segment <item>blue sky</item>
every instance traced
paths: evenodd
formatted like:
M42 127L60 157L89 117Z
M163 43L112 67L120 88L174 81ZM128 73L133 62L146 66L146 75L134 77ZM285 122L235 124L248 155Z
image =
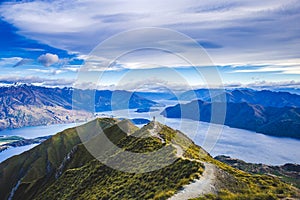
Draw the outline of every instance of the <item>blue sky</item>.
M224 85L228 87L251 87L255 88L266 87L283 87L300 88L300 0L244 1L230 0L198 1L194 0L180 1L173 0L157 1L127 1L123 0L111 1L104 0L68 1L57 0L55 1L5 1L0 4L0 82L5 83L21 82L52 86L71 86L77 78L79 69L86 60L91 60L90 53L97 45L114 35L127 30L145 27L154 27L171 29L184 34L198 42L207 52L214 64L218 69ZM123 89L134 89L143 87L150 90L165 87L181 90L188 86L197 87L205 87L205 83L193 67L178 61L171 56L160 52L140 51L115 61L109 71L104 74L100 82L100 88L111 89L117 87ZM108 58L103 55L98 55L91 64L96 63L108 64ZM88 76L96 76L95 67L90 66ZM146 39L155 39L155 35L146 37L140 35ZM188 50L190 44L181 44ZM203 70L211 66L198 66ZM93 87L87 82L84 87ZM135 41L128 38L128 44Z

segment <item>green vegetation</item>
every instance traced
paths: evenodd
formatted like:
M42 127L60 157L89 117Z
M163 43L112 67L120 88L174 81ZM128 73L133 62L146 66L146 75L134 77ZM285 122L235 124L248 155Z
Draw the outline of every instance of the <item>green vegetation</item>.
M69 152L76 146L82 142L78 136L75 128L71 128L57 134L29 151L22 153L21 155L15 156L5 161L0 164L0 199L6 199L19 180L21 180L20 186L15 194L15 199L32 199L34 194L40 193L46 189L49 185L55 181L55 173ZM92 128L96 126L97 121L92 121L80 127L86 129L93 130ZM98 123L102 127L115 124L115 120L106 120L106 119ZM88 157L88 155L84 155L84 157Z
M24 139L24 138L17 136L8 136L6 137L0 137L0 148L2 144L3 145L4 145L8 143L19 141Z
M212 158L208 158L209 161L217 166L221 169L232 175L236 179L238 184L234 187L226 185L226 189L221 190L216 194L210 194L203 197L197 198L197 200L207 199L216 200L241 200L245 199L254 200L265 200L280 199L289 197L294 198L299 198L300 193L297 189L292 186L281 181L276 177L265 175L252 175L243 171L234 168L226 164L216 160Z
M3 142L6 141L4 142L9 141L16 141L24 139L23 137L17 136L8 136L6 137L0 137L0 142Z
M19 186L16 191L13 199L29 200L34 199L133 199L167 199L191 181L200 177L204 170L203 162L209 162L215 165L217 170L215 187L218 193L207 195L198 199L279 199L277 198L299 196L296 189L274 177L262 175L251 175L214 159L200 147L196 145L182 133L160 124L151 122L139 130L129 120L118 121L114 119L101 118L78 127L91 140L86 142L94 142L103 150L105 155L109 155L110 162L123 166L149 171L150 162L161 163L169 159L175 162L158 170L145 173L134 173L124 172L110 168L94 158L88 151L82 143L75 128L68 129L54 136L27 152L11 158L0 164L0 199L7 199L13 187L20 181ZM160 155L151 160L140 163L136 166L137 157L133 154L123 158L120 149L115 150L107 148L107 144L101 140L97 140L96 132L100 126L104 133L117 147L135 153L149 153L165 147L165 155ZM184 150L183 155L178 155L178 147ZM128 131L123 132L124 128Z
M74 169L67 170L62 177L61 177L50 187L42 194L35 199L165 199L173 194L184 185L188 183L195 178L197 173L201 167L201 164L185 160L178 159L176 162L169 166L157 171L139 174L127 173L118 171L101 164L95 160L92 161L83 167Z
M171 196L183 186L196 178L199 178L203 171L203 165L198 162L177 158L175 162L170 165L159 170L145 173L128 173L112 169L102 164L98 161L94 159L89 162L84 166L75 168L70 168L52 185L44 192L35 199L47 199L51 198L58 199L165 199ZM175 149L169 143L172 138L163 144L157 137L150 137L144 138L136 136L149 135L149 129L153 129L153 124L151 123L139 130L133 127L132 135L127 135L119 129L119 126L111 126L104 131L107 136L117 145L125 150L137 153L142 153L151 152L159 149L166 145L168 150L166 155L162 155L156 158L158 163L163 159L175 157ZM176 132L168 127L163 126L161 130L160 134L165 136L170 135L175 136ZM126 165L122 162L130 160L134 163L135 158L133 156L122 159L118 158L119 165ZM86 153L82 147L76 154L85 155ZM141 170L146 168L149 163L145 162L142 166L138 165ZM77 160L79 156L75 156L72 160ZM74 163L69 166L77 166Z
M97 160L93 158L83 145L74 128L66 130L54 136L33 149L18 156L13 157L0 165L0 193L1 199L6 199L12 188L16 185L17 181L21 179L21 183L14 196L15 199L94 199L100 198L103 199L128 199L132 198L147 199L165 199L171 196L184 185L199 177L203 171L203 164L175 157L176 151L169 141L163 144L158 137L136 137L139 135L149 134L149 129L154 128L150 125L140 130L128 121L117 122L115 119L100 119L91 122L80 127L88 134L95 131L98 123L110 140L122 149L129 151L143 153L152 152L166 145L167 153L156 158L158 163L162 160L167 158L176 160L173 164L156 171L145 173L126 173L112 169L102 164ZM175 131L161 125L163 128L162 135L176 135ZM120 128L121 123L127 124L130 135L123 132ZM134 161L134 157L120 159L119 165L123 165L122 161L126 160ZM140 169L148 167L148 163L144 162ZM180 135L178 138L186 136Z
M218 156L214 158L233 167L249 173L251 174L270 175L278 177L281 180L296 187L300 189L300 165L298 164L294 164L288 163L284 165L280 166L271 166L263 164L248 163L244 161L237 159L231 158L227 156Z

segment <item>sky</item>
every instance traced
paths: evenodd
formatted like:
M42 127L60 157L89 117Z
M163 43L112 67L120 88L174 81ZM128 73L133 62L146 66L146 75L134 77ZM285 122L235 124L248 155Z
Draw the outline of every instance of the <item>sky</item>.
M300 88L300 0L271 0L267 1L251 0L240 1L236 0L205 0L201 1L195 0L177 1L179 0L151 1L141 0L137 1L79 0L70 1L64 0L57 0L27 1L0 1L0 83L9 84L17 82L24 83L32 83L37 85L66 87L75 86L88 88L140 90L162 90L166 88L174 90L183 90L190 88L207 87L207 81L214 82L212 86L264 88ZM174 48L180 54L193 60L193 64L173 53ZM124 51L136 47L137 43L146 47L126 53ZM147 48L150 44L161 45L162 49L151 49ZM210 77L204 74L212 69L216 69ZM114 60L112 56L119 52L119 57ZM105 43L107 48L102 49Z

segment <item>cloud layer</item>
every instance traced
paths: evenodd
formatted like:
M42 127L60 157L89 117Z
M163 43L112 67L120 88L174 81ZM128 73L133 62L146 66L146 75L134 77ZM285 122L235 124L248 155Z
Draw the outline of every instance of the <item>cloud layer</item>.
M58 0L56 1L29 1L18 3L6 3L1 5L0 12L4 19L18 27L20 33L30 38L44 42L53 46L85 54L95 47L98 43L116 33L133 28L144 27L162 27L175 29L184 33L203 44L207 48L213 59L218 64L241 63L250 63L254 61L270 62L284 59L294 59L298 58L300 39L299 33L300 29L299 23L300 19L300 0L273 0L262 2L258 0L248 1L223 1L219 0L211 1L198 1L194 0L180 1L149 1L145 0L135 1L118 0L113 2L109 1L96 1L92 0L84 1L68 1Z
M19 76L0 76L0 83L8 84L21 83L26 83L44 86L54 86L61 87L72 86L75 80L59 79L48 78L32 76L25 76L27 77Z
M166 35L165 39L160 39L157 34L149 34L143 33L124 37L127 43L120 45L116 39L102 51L88 56L91 51L100 43L105 42L110 37L123 31L144 27L157 27L171 29L185 34L203 46L218 69L227 87L258 87L264 85L268 87L273 85L277 87L299 87L300 63L299 51L300 41L300 0L274 0L266 1L254 0L250 1L230 0L206 0L200 1L196 0L176 1L178 0L152 1L144 0L134 1L118 0L114 1L80 0L69 1L63 0L50 1L34 0L30 1L16 1L0 3L0 26L4 31L0 32L2 46L5 50L0 51L0 62L3 82L6 77L10 77L12 66L17 77L11 77L11 80L29 82L36 78L36 82L42 84L49 82L55 83L54 79L71 81L75 78L83 59L87 63L81 71L91 73L106 70L120 74L130 71L139 70L159 69L167 67L182 68L181 72L185 73L194 86L200 84L189 63L183 61L174 55L161 51L135 51L122 56L115 61L109 56L135 46L137 42L146 45L154 41L165 47L176 47L181 46L182 55L188 55L195 58L199 58L199 54L189 42L177 40ZM143 83L135 77L135 81L129 80L129 84L123 84L123 88L132 89ZM160 87L149 83L150 77L139 75L144 80L144 87L150 90ZM171 82L166 82L164 78L160 83L170 87L181 89L185 86ZM117 85L111 79L117 80L110 72L105 87L111 88ZM16 53L15 49L23 50Z

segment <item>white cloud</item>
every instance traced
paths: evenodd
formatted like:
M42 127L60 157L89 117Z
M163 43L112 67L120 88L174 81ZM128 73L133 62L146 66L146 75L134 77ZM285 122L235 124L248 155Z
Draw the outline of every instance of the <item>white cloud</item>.
M70 87L72 86L79 89L87 89L110 90L121 90L136 91L159 92L164 92L171 91L175 93L182 92L193 89L207 88L207 85L196 85L192 86L182 83L169 82L164 80L156 79L149 80L145 81L138 81L126 84L117 85L113 84L109 85L101 85L90 82L85 82L77 83L72 79L61 79L43 78L35 76L29 76L25 77L19 76L0 76L0 85L8 85L16 83L27 83L42 86L46 86L50 87L54 86L59 87ZM269 81L257 81L250 83L245 84L237 82L233 83L225 83L221 85L216 85L210 88L225 88L229 89L236 88L249 88L261 90L262 89L276 90L289 88L294 89L300 89L300 81L290 80L292 81L279 81L275 82Z
M204 84L200 85L187 85L183 83L174 83L167 82L163 80L148 80L146 81L139 81L126 84L116 85L117 84L105 85L101 85L90 82L84 82L74 85L75 88L82 89L87 89L110 90L121 90L134 91L157 92L171 92L178 93L194 89L199 89L204 88L208 89L207 85ZM300 89L300 81L290 80L292 81L279 81L275 82L269 81L257 81L250 83L244 84L239 82L225 83L221 85L214 85L210 87L210 89L217 88L227 89L246 88L250 88L259 90L266 89L270 90L279 89L289 88L296 89Z
M236 70L234 69L229 73L269 73L288 74L300 75L300 59L298 64L286 62L281 64L273 64L255 65L256 64L250 65L245 69L242 68L244 67L238 67L240 68Z
M289 88L299 88L300 90L300 81L290 80L292 81L279 81L275 82L269 81L259 81L252 83L250 83L243 86L246 87L257 89L272 89Z
M200 41L212 41L223 48L207 49L215 63L224 64L238 62L243 63L255 60L258 62L266 60L270 63L285 59L298 57L300 39L299 35L300 29L298 25L300 18L300 4L298 0L288 0L284 1L278 0L263 1L258 0L248 1L223 1L219 0L213 1L199 1L195 0L179 1L168 0L164 1L149 1L145 0L135 1L118 0L113 2L108 0L102 1L91 0L83 1L78 0L72 1L56 0L58 1L28 1L20 3L4 3L0 8L0 12L4 19L13 24L19 29L19 33L33 39L38 40L56 47L82 53L87 53L103 40L118 32L139 27L162 27L171 28L182 32Z
M195 88L191 86L183 83L175 83L173 82L171 83L167 81L159 79L147 79L149 80L141 81L135 81L130 83L122 84L109 84L111 85L105 84L96 84L92 82L85 82L75 83L74 87L80 89L88 89L107 90L123 90L132 91L163 92L170 91L174 92L178 92L190 90Z
M115 85L110 85L110 88L114 90L120 90L139 91L151 91L156 92L171 91L176 92L180 91L184 91L194 89L189 84L182 82L184 81L173 82L165 80L158 78L150 78L150 79L138 81L127 81L124 83L119 84Z
M52 68L36 69L38 68L27 69L28 71L40 73L51 75L55 75L69 72L78 72L79 68L79 66L64 66L60 68Z
M59 59L58 55L49 53L45 53L47 54L42 54L42 55L38 57L38 62L39 62L43 65L47 67L53 64L58 62L59 60Z
M26 83L39 85L46 86L59 86L63 87L68 86L72 86L75 80L69 79L56 79L48 78L33 76L27 76L25 77L21 76L17 76L11 75L13 76L0 76L0 83L10 84L17 83Z

